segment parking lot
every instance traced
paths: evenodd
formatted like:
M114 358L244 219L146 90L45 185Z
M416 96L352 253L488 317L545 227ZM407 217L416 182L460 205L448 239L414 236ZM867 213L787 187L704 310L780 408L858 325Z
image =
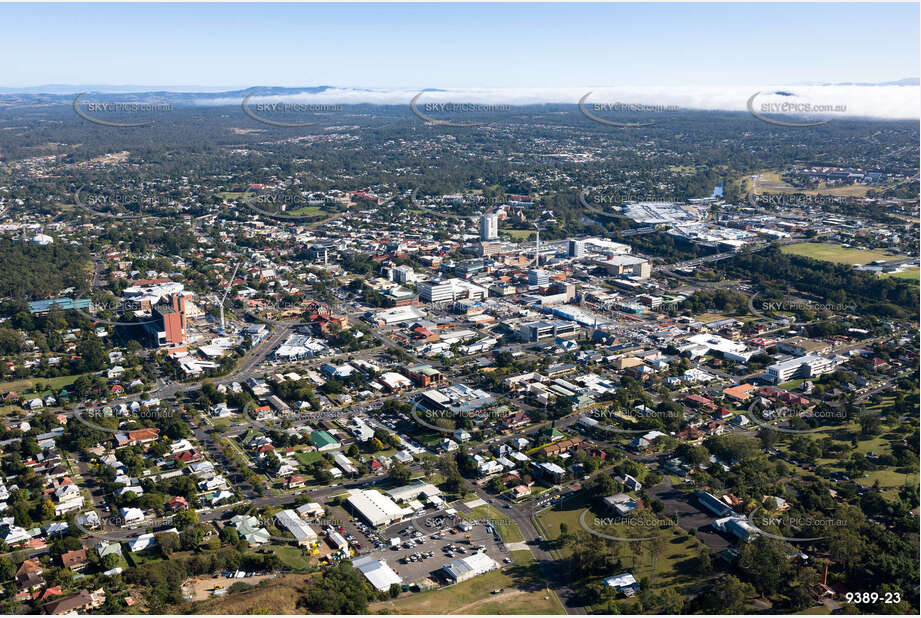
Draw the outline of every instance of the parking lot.
M510 564L511 558L496 534L488 530L485 523L474 520L456 520L443 511L425 511L413 519L400 522L378 532L357 521L348 521L345 527L362 546L360 553L384 560L408 583L420 581L430 577L447 562L467 556L480 551L484 552L501 565ZM400 542L394 545L391 540L397 538Z

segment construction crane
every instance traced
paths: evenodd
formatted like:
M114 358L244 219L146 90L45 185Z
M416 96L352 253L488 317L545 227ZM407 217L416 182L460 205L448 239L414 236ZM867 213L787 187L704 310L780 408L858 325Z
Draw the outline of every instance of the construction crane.
M241 260L236 266L231 276L224 294L220 302L220 331L222 334L225 328L224 303L231 289L237 272L243 261Z

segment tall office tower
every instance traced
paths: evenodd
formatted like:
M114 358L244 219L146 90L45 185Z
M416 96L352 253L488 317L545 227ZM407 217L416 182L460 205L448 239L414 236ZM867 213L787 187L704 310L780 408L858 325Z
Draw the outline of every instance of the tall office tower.
M480 237L481 241L488 241L498 239L498 215L491 213L482 215L480 222Z

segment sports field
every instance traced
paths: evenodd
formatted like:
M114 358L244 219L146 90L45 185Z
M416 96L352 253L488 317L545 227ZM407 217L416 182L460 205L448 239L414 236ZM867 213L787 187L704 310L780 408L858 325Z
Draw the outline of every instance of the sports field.
M816 243L798 243L783 246L782 253L809 257L815 259L843 264L864 265L877 260L892 260L896 257L881 251L849 248L834 244Z

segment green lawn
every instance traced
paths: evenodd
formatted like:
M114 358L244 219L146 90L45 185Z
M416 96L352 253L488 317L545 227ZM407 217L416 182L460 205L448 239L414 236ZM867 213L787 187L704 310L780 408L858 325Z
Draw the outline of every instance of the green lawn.
M532 234L536 234L536 231L531 229L500 229L499 231L500 235L505 234L510 235L512 239L516 241L523 240L528 240Z
M885 274L884 277L888 277L918 281L921 279L921 269L917 268L911 268L900 272Z
M286 214L301 216L310 216L326 214L330 211L325 211L322 207L314 206L309 206L293 210Z
M234 200L239 199L242 197L248 197L252 194L248 192L220 192L215 195L219 198L225 200Z
M299 451L294 454L295 459L297 459L301 464L305 466L309 466L319 460L323 459L322 454L316 451L312 451L308 452Z
M554 593L548 589L529 550L512 552L514 563L458 584L424 592L404 594L398 599L372 604L368 613L379 613L384 610L394 614L566 614L565 609ZM492 594L501 588L502 593Z
M266 547L265 549L276 555L280 559L283 564L292 569L299 570L306 569L309 565L309 561L304 556L302 549L294 546L278 545L273 544Z
M57 391L73 383L81 374L55 377L49 378L26 378L18 380L0 383L0 393L5 393L13 391L17 392L21 394L32 388L38 383L43 384L45 388L42 394L47 394L51 391Z
M893 256L882 251L851 248L846 248L840 245L820 243L807 243L787 244L781 248L782 253L809 257L815 259L843 264L862 265L878 260L892 260L898 256Z
M513 543L520 542L524 540L523 536L518 526L506 515L497 509L489 505L484 505L473 508L471 514L464 517L486 520L494 524L505 543Z

